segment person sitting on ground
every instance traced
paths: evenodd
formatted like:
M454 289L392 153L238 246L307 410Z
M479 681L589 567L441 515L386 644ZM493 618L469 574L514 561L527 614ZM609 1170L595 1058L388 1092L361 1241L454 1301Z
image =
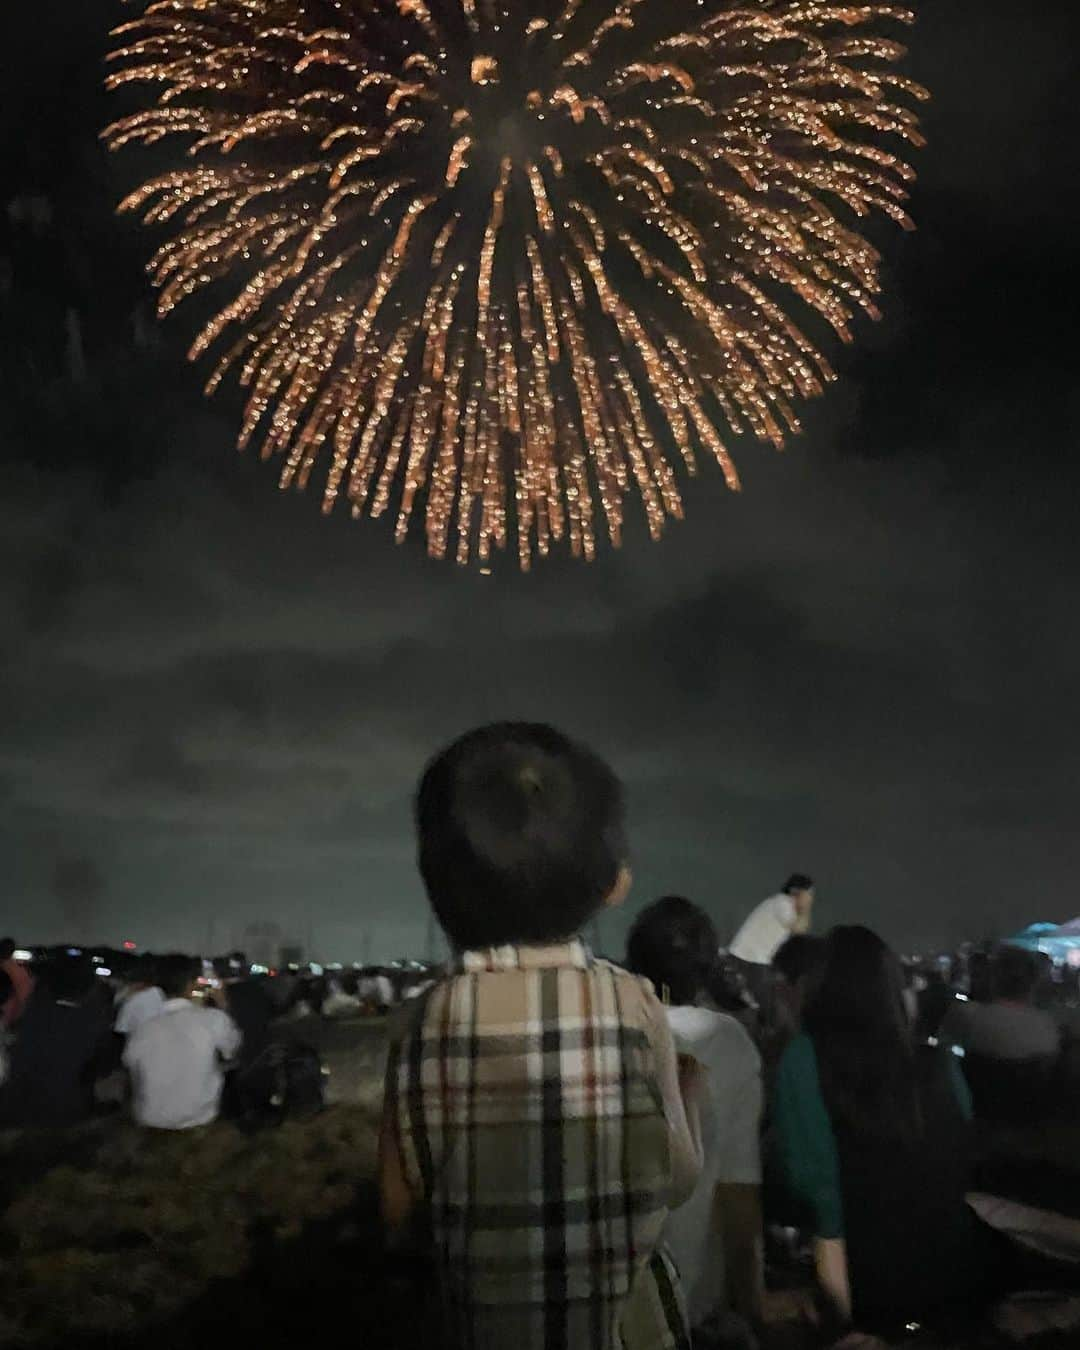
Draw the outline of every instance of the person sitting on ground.
M663 1233L680 1274L693 1328L724 1322L733 1312L752 1325L759 1317L762 1284L759 1133L762 1109L761 1061L750 1035L735 1018L708 1006L719 940L711 917L686 898L670 896L656 901L638 916L629 934L626 964L630 970L649 979L664 1001L677 1052L700 1063L707 1072L701 1107L701 1128L704 1159L702 1174L689 1200L669 1216Z
M914 1322L931 1322L954 1310L979 1305L991 1294L995 1277L992 1236L978 1224L966 1204L970 1099L955 1056L940 1046L916 1046L903 1002L903 974L898 959L877 935L862 927L838 927L826 939L823 967L804 1009L803 1032L790 1043L779 1066L774 1099L775 1130L788 1185L805 1206L812 1222L820 1287L836 1323L887 1336Z
M677 1276L658 1243L669 1210L691 1195L701 1167L697 1106L701 1074L687 1067L682 1084L666 1013L647 982L591 954L578 935L600 909L621 903L629 886L621 785L604 761L548 726L508 723L475 730L444 750L425 770L416 801L420 869L430 902L456 954L437 981L402 1012L402 1034L391 1041L379 1164L383 1216L392 1234L423 1212L438 1278L442 1343L481 1350L638 1347L650 1350L687 1343Z
M86 1121L93 1112L93 1079L108 1052L111 1020L109 1007L95 981L93 963L84 956L64 956L53 962L42 973L22 1015L11 1051L0 1116L7 1125L27 1127L69 1127Z
M157 975L154 960L145 954L136 958L130 968L126 991L117 1011L114 1026L117 1035L126 1038L130 1037L142 1023L158 1015L164 1006L165 996L157 983Z
M953 1002L942 1025L941 1037L961 1047L968 1053L989 1059L1013 1061L1052 1060L1060 1050L1060 1030L1052 1014L1032 1005L1032 995L1039 977L1039 968L1032 955L1022 949L1003 945L993 956L991 967L992 999L988 1002Z
M159 1015L142 1023L129 1038L122 1057L132 1077L135 1120L141 1125L159 1129L184 1130L208 1124L218 1117L223 1084L223 1064L235 1058L241 1046L241 1033L225 1009L225 990L211 986L209 994L216 1006L208 1009L192 1001L200 970L199 962L184 956L162 957L158 964L158 982L166 999Z
M0 1002L0 1026L11 1028L18 1022L24 1012L34 987L34 978L22 963L15 959L16 944L11 937L0 938L0 971L7 975L10 987Z

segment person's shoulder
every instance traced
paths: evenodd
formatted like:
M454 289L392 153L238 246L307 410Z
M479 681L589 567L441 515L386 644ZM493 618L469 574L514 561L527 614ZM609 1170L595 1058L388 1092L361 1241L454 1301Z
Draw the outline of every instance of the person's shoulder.
M731 1062L735 1061L760 1062L760 1056L753 1039L742 1024L729 1014L713 1009L694 1006L681 1006L667 1009L668 1019L679 1046L703 1059Z
M646 977L635 973L609 958L593 957L588 968L594 971L605 973L627 988L635 987L650 995L655 995L654 986Z
M806 1032L799 1032L788 1043L780 1057L779 1068L780 1073L794 1073L817 1072L817 1056L812 1038Z

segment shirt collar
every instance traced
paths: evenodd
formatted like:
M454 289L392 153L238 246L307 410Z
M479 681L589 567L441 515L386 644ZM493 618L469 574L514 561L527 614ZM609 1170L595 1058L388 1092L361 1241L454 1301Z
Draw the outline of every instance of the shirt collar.
M568 942L542 945L509 945L464 951L458 954L453 968L463 973L475 973L565 967L585 969L592 965L592 955L585 943L578 938Z

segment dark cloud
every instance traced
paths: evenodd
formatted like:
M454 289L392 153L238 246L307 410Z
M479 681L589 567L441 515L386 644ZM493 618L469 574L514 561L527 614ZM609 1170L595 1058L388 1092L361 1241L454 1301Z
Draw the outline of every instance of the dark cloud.
M387 525L320 520L316 501L278 495L272 470L231 451L236 403L202 404L182 358L183 320L148 342L140 265L146 245L108 215L117 184L92 144L104 107L85 71L103 44L89 22L64 38L79 111L57 111L27 157L26 190L48 188L55 222L15 288L44 326L26 333L4 384L5 490L0 506L0 599L5 617L0 754L0 875L7 925L40 939L130 936L158 945L232 941L259 922L343 956L418 951L427 928L409 828L410 794L426 756L469 724L507 715L552 720L589 740L614 760L630 789L638 902L663 888L699 896L725 926L794 867L820 875L824 919L864 918L906 945L984 933L1080 909L1071 885L1080 863L1072 819L1077 745L1074 525L1076 399L1065 367L1062 257L1042 245L1058 235L1054 160L1066 49L1056 15L959 0L931 8L913 39L918 73L936 86L916 213L924 229L909 241L887 240L892 269L886 321L841 360L842 380L807 418L807 434L784 455L737 446L746 491L733 497L710 470L686 491L687 519L655 547L633 528L625 548L588 567L557 558L525 579L506 566L491 578L428 562L417 539L395 549ZM83 317L88 369L80 388L64 372L64 316L72 303ZM41 176L41 144L63 147L52 182ZM605 919L605 939L617 947L623 921Z

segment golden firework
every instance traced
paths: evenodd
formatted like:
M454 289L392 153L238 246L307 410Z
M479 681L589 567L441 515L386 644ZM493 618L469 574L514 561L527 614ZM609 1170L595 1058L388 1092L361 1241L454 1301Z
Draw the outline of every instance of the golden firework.
M282 455L281 486L305 486L318 462L325 463L324 510L344 495L356 515L396 510L398 540L422 501L429 552L486 562L514 528L522 567L565 537L575 554L592 558L600 530L619 543L627 494L637 489L652 537L683 510L674 465L714 457L733 489L738 481L721 428L780 444L798 425L794 406L833 377L822 353L789 313L793 299L847 340L854 310L875 314L880 258L853 223L878 212L910 227L903 205L911 171L894 149L921 141L911 103L926 92L893 68L905 49L880 30L912 20L903 8L796 0L159 0L120 30L111 85L157 85L157 102L104 132L111 148L170 140L186 147L186 160L130 195L122 206L177 230L151 263L163 314L208 286L225 297L192 346L193 358L228 338L208 388L234 367L249 394L240 445L260 436L263 456Z

